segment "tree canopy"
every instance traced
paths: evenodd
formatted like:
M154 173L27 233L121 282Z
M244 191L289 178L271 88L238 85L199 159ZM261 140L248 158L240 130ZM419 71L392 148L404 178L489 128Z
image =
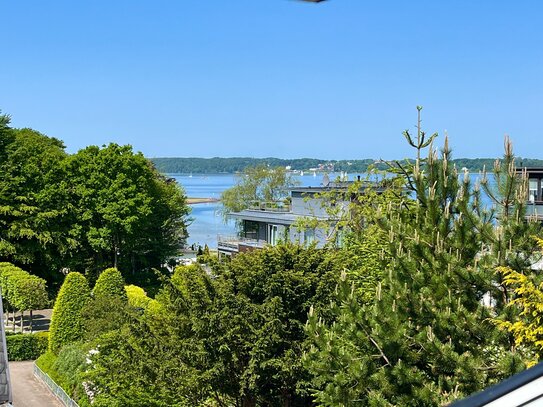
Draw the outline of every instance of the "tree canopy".
M141 153L134 153L131 147L112 144L103 147L91 146L71 155L67 154L61 141L30 129L13 129L9 127L9 116L0 115L0 261L9 261L53 282L62 280L61 269L84 271L94 281L99 271L109 267L116 267L125 275L161 267L171 257L177 255L187 236L186 228L188 209L183 191L177 184L160 175Z

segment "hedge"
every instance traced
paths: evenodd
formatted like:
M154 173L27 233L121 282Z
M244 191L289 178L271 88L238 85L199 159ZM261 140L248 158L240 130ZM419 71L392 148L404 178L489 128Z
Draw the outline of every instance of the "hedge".
M8 360L13 361L19 361L34 360L47 351L48 347L48 332L38 332L40 333L28 334L15 334L6 336Z

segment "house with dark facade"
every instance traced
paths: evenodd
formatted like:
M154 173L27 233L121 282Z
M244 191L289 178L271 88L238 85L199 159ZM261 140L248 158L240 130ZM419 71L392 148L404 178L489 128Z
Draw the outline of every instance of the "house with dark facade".
M517 172L522 173L526 173L528 180L528 194L527 199L528 203L527 208L527 216L534 217L539 221L543 221L543 167L524 167L522 168L517 168Z

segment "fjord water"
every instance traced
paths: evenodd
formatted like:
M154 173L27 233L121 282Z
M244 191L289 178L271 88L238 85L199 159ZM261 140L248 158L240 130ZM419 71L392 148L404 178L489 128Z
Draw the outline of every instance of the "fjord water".
M190 205L192 210L190 216L193 219L188 228L189 236L187 242L189 245L194 244L203 246L206 244L211 248L217 248L217 235L236 235L235 223L231 220L225 223L220 213L221 205L220 201L219 202L207 203ZM183 188L187 197L204 198L214 198L219 199L222 192L235 184L236 180L236 176L232 174L167 174L167 176L175 179ZM294 177L299 181L301 186L319 186L322 182L323 174L318 173L315 177L311 174L301 176L298 175ZM482 176L478 173L469 174L473 183ZM490 207L491 203L487 196L483 195L482 198L484 204ZM330 174L330 179L336 178L339 174ZM356 177L352 175L348 180L352 180ZM493 178L489 177L491 183L493 183Z

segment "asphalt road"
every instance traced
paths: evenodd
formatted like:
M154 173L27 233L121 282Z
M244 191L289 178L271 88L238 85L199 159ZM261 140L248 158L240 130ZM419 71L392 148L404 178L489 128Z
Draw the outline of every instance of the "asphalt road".
M25 361L23 362L10 362L9 365L13 396L13 403L14 407L64 407L44 384L34 377L33 372L33 361Z

